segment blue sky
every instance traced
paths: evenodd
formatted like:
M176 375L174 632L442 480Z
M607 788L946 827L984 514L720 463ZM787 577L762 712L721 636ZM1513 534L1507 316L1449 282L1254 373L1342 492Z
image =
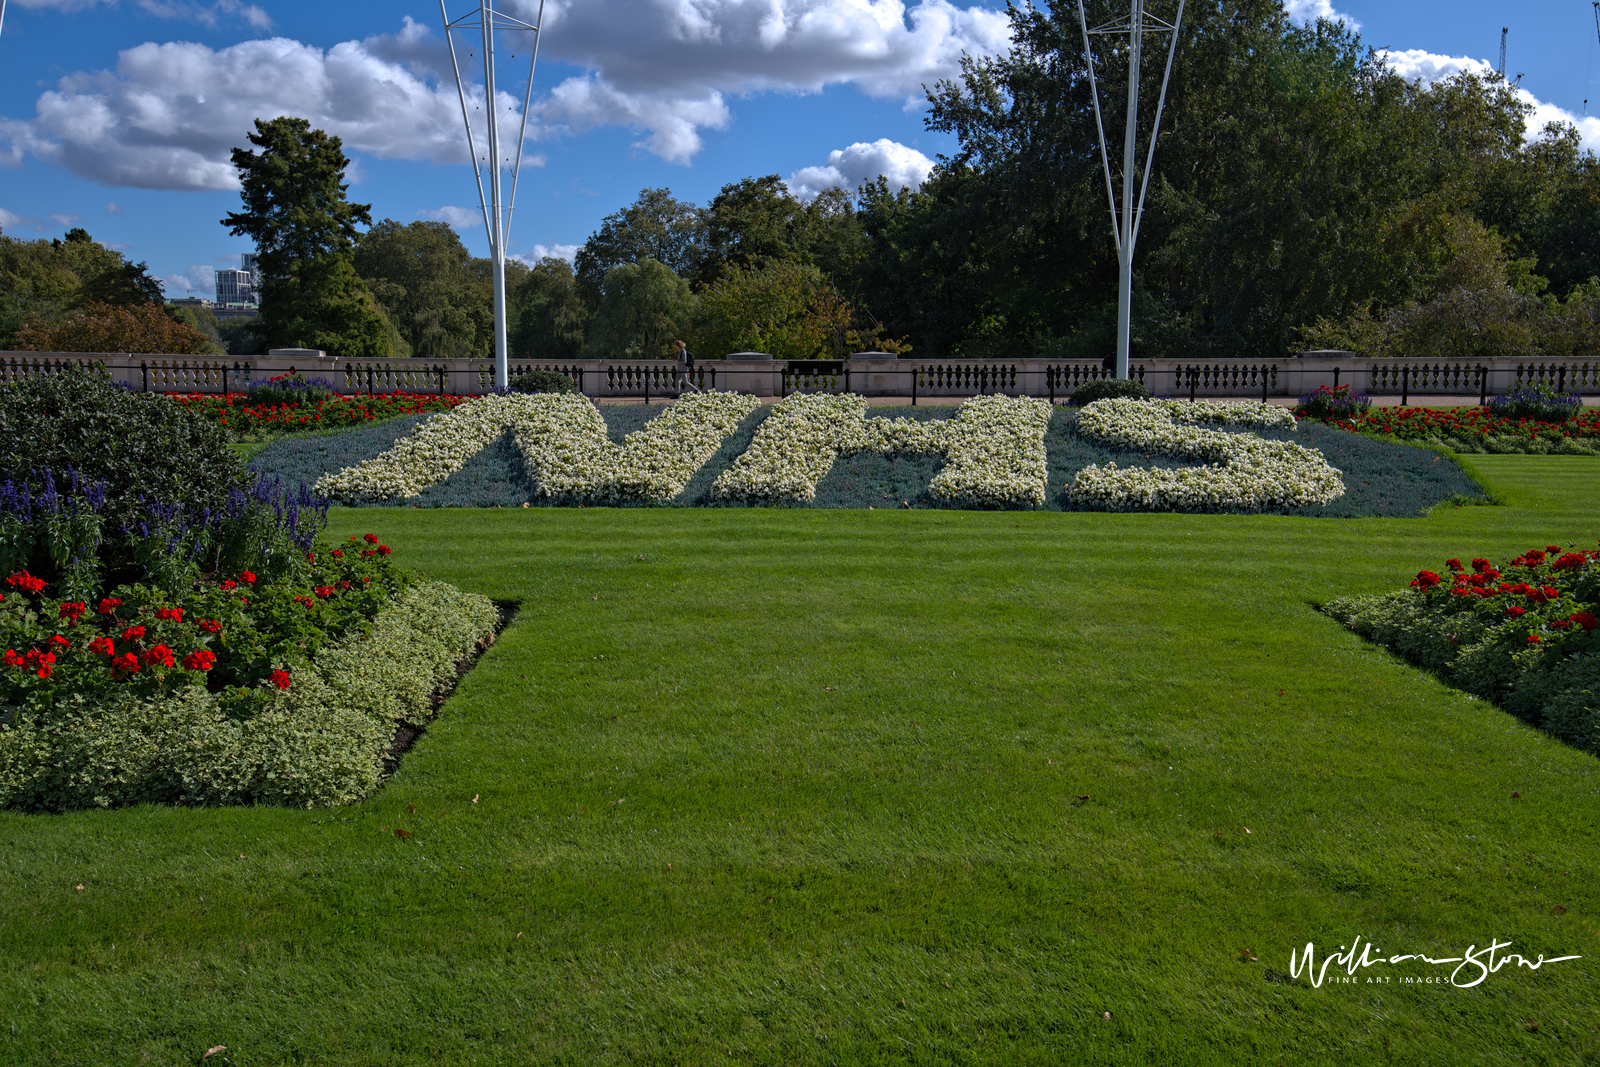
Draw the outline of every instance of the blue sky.
M447 69L437 6L292 0L9 0L0 34L0 228L13 237L51 237L79 225L167 279L169 295L210 295L210 271L234 264L247 246L217 223L239 203L227 157L258 115L299 114L341 136L354 161L352 198L372 204L374 218L450 220L479 255L486 248L452 82L438 80ZM725 182L777 172L799 190L861 181L883 172L898 184L915 184L950 141L923 129L920 85L954 74L960 54L1003 50L1007 27L998 5L911 0L547 0L547 30L530 110L532 136L510 243L515 255L566 254L645 186L668 186L681 198L705 203ZM1587 144L1600 149L1600 120L1584 116L1586 96L1600 113L1600 49L1590 0L1541 0L1523 3L1290 0L1292 15L1344 15L1406 75L1428 79L1497 62L1501 26L1509 26L1507 70L1539 107L1535 122L1569 117L1579 122Z

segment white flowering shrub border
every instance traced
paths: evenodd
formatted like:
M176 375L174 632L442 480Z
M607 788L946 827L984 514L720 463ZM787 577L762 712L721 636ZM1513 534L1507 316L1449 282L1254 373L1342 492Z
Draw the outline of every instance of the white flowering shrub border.
M1089 466L1080 471L1068 490L1068 501L1079 506L1108 510L1200 511L1229 509L1256 510L1325 504L1345 494L1341 473L1318 451L1290 442L1271 441L1246 433L1230 433L1200 428L1201 424L1247 427L1294 429L1297 421L1289 410L1259 403L1225 403L1160 400L1109 399L1088 405L1078 416L1078 434L1088 439L1119 448L1201 461L1205 466L1173 470Z
M484 396L463 403L453 410L430 419L383 454L317 480L314 489L332 498L352 502L413 497L459 470L471 458L510 428L541 496L569 498L580 501L665 500L675 496L759 402L753 396L713 392L684 397L619 446L608 440L604 420L591 401L573 394L520 394Z
M451 411L431 417L420 424L415 431L378 456L321 478L313 486L315 491L333 499L351 503L400 497L413 497L461 469L466 462L504 433L527 402L537 395L489 395L464 402Z
M759 403L754 396L712 392L682 397L643 428L626 436L621 447L608 440L604 420L590 400L570 394L539 394L529 397L512 428L539 495L595 502L641 499L664 501L676 496Z
M714 497L757 504L804 503L814 499L817 486L840 456L866 451L882 453L938 453L946 457L946 466L930 483L930 492L938 499L980 507L1035 507L1045 503L1046 479L1045 433L1051 413L1049 403L1024 397L982 396L965 402L954 419L931 422L902 419L866 419L867 400L855 394L833 395L794 395L778 404L758 430L750 447L713 485Z

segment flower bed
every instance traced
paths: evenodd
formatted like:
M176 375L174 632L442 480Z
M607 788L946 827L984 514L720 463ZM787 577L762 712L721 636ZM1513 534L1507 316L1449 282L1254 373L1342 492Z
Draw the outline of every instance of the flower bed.
M1544 422L1531 419L1498 417L1487 407L1457 408L1400 407L1371 409L1355 418L1326 418L1325 423L1346 431L1408 441L1433 442L1463 453L1489 452L1588 455L1600 452L1600 409L1587 407L1563 422Z
M1032 507L1044 504L1046 465L1044 437L1051 413L1048 403L1027 398L981 396L964 403L955 418L936 422L907 419L866 419L866 400L850 394L794 396L779 404L762 425L751 446L716 482L712 492L720 499L762 504L810 502L839 455L858 453L937 453L946 457L946 466L929 484L934 499L977 507Z
M712 392L684 396L643 428L628 435L620 447L607 439L605 422L591 402L577 395L554 393L526 396L512 427L537 495L586 502L637 500L665 501L679 494L692 477L758 404L755 396Z
M242 437L278 435L309 430L355 427L412 414L449 411L467 399L448 395L395 393L376 395L338 396L310 403L251 404L249 393L209 394L172 394L165 394L189 409L217 422Z
M509 429L521 451L535 495L575 501L666 500L681 492L685 484L758 404L754 397L728 393L706 393L685 397L618 446L608 439L604 420L590 400L568 393L498 395L478 398L425 423L381 455L317 480L316 490L352 502L417 497L423 490L449 477Z
M1405 591L1376 596L1346 598L1330 602L1323 610L1356 632L1437 673L1450 684L1497 704L1568 742L1600 755L1600 560L1600 552L1553 544L1531 550L1499 566L1487 558L1447 561L1443 572L1420 571Z
M1132 468L1091 465L1079 472L1066 493L1072 504L1096 509L1186 511L1302 507L1329 503L1345 492L1340 472L1328 464L1320 452L1289 442L1269 440L1249 434L1219 432L1199 428L1197 424L1292 430L1295 415L1282 408L1261 404L1116 399L1096 402L1083 410L1078 419L1078 433L1091 440L1125 449L1201 461L1207 466L1173 469Z
M131 602L115 606L129 620L141 619L146 633L130 641L84 616L81 630L67 629L73 648L64 658L70 663L92 627L133 661L120 669L107 653L92 651L78 678L97 672L123 676L92 692L66 688L54 702L0 707L0 807L48 811L141 803L330 805L360 800L376 790L397 720L421 723L429 717L431 696L452 677L459 660L492 639L497 612L488 600L429 581L409 587L362 626L321 647L314 662L270 673L256 691L208 687L202 680L225 662L199 650L173 663L177 650L212 639L225 659L227 637L248 628L245 620L228 616L228 605L208 606L225 616L219 629L209 632L206 619L183 612L183 618L162 619L145 606L130 614ZM314 590L304 611L313 615L329 603ZM30 665L0 667L12 683ZM198 635L179 633L186 622L198 622Z

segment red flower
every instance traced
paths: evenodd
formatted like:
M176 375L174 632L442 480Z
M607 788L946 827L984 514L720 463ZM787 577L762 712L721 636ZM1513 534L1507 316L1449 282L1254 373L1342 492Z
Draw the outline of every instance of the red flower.
M219 620L213 619L201 619L198 623L199 628L210 633L218 633L221 628L221 624Z
M324 585L313 588L315 593L319 597L328 597L334 594L334 588Z
M1600 623L1596 616L1588 612L1578 612L1569 617L1571 622L1582 627L1587 632L1593 632Z
M1559 630L1564 630L1570 627L1572 624L1570 619L1566 620L1553 620L1548 623L1549 628Z
M1559 554L1560 550L1560 547L1556 545L1546 546L1546 552L1551 555Z
M281 669L274 669L269 676L270 683L281 690L287 690L290 686L290 676L288 672Z
M70 640L60 634L51 636L50 643L52 644L70 648L71 643Z
M305 558L307 562L311 563L315 563L315 554L309 551L305 553Z
M158 644L145 651L143 658L146 664L158 664L169 667L174 666L174 651L164 644Z
M1491 561L1481 558L1474 558L1472 564L1474 571L1478 573L1484 573L1493 570L1493 565Z
M295 602L307 608L316 608L316 601L309 597L298 595L294 597Z
M379 539L373 534L369 533L364 535L363 539L369 544L379 544Z
M1511 606L1506 609L1506 613L1508 616L1517 617L1526 614L1526 609L1519 606Z
M208 671L214 665L216 657L213 653L205 650L197 650L184 657L182 663L186 669L194 671Z
M121 635L121 638L126 641L132 641L141 640L145 637L146 631L145 627L141 625L129 626Z
M1441 578L1437 573L1427 570L1418 573L1410 584L1412 588L1427 589L1436 586L1441 583Z
M1463 566L1460 560L1452 558L1452 559L1447 560L1447 567L1453 572L1459 573L1463 571Z
M1541 642L1541 637L1537 635L1529 635L1527 638L1528 643L1532 644Z
M386 556L391 554L392 550L386 545L380 544L376 550L378 554Z
M7 649L3 657L3 663L7 666L16 666L21 664L21 658L14 649Z
M99 636L90 641L88 647L90 651L109 656L114 652L114 644L109 637Z
M140 668L140 662L137 656L130 652L117 657L110 663L113 670L131 674L137 672Z
M157 619L183 622L183 608L158 608L155 612Z
M19 588L31 593L36 593L43 589L46 584L44 580L32 576L25 571L14 573L6 579L7 583L14 588Z
M237 583L231 580L226 580L220 584L219 589L224 592L229 591L237 587Z
M1584 566L1587 560L1585 555L1577 553L1569 553L1560 556L1551 566L1552 570L1563 570L1574 569Z
M331 553L333 557L338 558L343 558L344 554L342 550L334 549Z
M240 573L239 580L241 581L252 584L256 582L256 575L252 572L247 570Z
M87 605L82 602L63 602L58 608L58 618L68 619L74 624L87 609Z

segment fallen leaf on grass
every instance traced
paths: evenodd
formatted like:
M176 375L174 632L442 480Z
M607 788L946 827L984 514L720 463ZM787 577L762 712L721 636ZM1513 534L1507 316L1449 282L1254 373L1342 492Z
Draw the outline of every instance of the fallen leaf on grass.
M1557 904L1551 906L1551 914L1560 915L1565 914L1568 909L1561 905Z
M397 828L394 832L394 835L398 838L410 838L414 835L406 830Z
M834 692L833 687L829 686L825 686L824 689L827 692Z
M1111 1014L1108 1010L1102 1013L1102 1019L1108 1020L1111 1018Z
M1515 791L1511 793L1511 799L1520 799L1520 793Z
M84 884L79 884L74 887L78 891L83 891L85 888Z
M221 1052L225 1052L227 1047L223 1045L218 1045L207 1050L201 1058L205 1059Z
M479 801L479 795L475 794L471 802L476 805Z
M1531 1033L1536 1033L1540 1031L1540 1024L1536 1022L1528 1022L1524 1024L1526 1030Z
M1254 962L1258 961L1258 957L1247 948L1241 948L1241 957L1243 962Z
M519 939L523 936L522 932L519 932L515 935L515 939Z
M1248 827L1244 827L1243 831L1246 835L1250 835L1252 832Z
M1074 804L1078 806L1082 805L1092 798L1090 795L1080 795L1075 798Z
M414 814L415 812L415 808L414 804L408 804L408 812Z

